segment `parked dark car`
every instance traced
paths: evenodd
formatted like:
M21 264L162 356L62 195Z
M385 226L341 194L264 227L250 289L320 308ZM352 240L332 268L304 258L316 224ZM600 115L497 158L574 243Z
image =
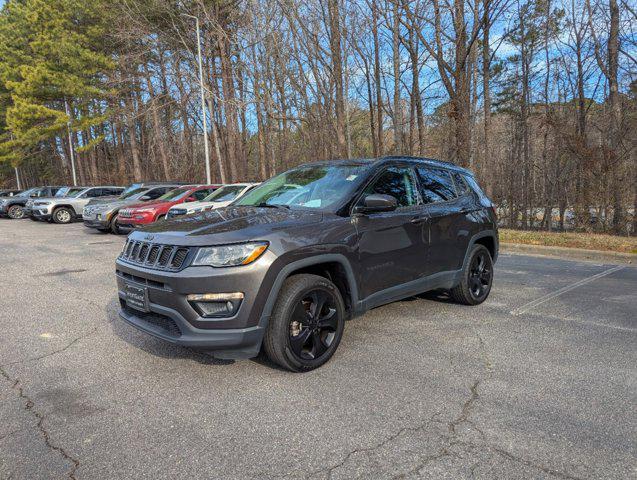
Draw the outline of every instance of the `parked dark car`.
M381 159L313 163L301 166L270 179L228 207L184 216L155 224L131 234L115 264L122 318L134 327L170 342L210 352L216 357L229 359L255 357L262 347L272 361L291 371L308 371L330 360L341 340L345 320L378 306L435 289L445 289L453 300L468 305L480 304L489 296L499 244L494 208L469 171L444 162L417 158L386 157Z
M0 190L0 197L9 197L17 195L23 191L24 190Z
M82 213L84 225L87 227L96 229L103 232L111 232L117 234L121 233L117 221L119 213L122 208L137 204L141 202L149 202L154 201L181 185L181 183L152 183L136 184L132 185L125 190L118 198L105 200L93 200L86 205Z
M56 192L62 188L61 186L45 186L43 187L35 187L24 191L14 196L0 198L0 217L7 217L13 219L20 219L25 217L25 206L28 200L32 199L55 196Z

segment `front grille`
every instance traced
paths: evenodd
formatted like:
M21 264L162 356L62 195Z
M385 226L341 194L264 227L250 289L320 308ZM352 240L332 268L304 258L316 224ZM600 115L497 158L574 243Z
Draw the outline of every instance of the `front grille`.
M117 275L127 280L134 281L134 282L142 284L159 289L170 290L170 287L161 282L142 277L135 275L130 274L116 269L116 275Z
M191 249L187 247L183 247L167 245L160 245L142 241L128 240L120 256L121 259L127 262L154 269L170 271L178 271L185 267L187 263Z
M157 327L168 335L174 337L181 337L181 330L174 320L166 316L152 312L144 312L138 311L127 306L125 302L121 301L122 310L128 315L133 316L153 326Z
M172 209L167 213L166 218L171 218L187 214L187 210L185 209Z

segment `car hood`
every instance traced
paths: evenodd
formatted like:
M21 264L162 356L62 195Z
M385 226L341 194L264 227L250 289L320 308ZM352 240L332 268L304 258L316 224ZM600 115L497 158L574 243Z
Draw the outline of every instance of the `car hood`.
M183 217L179 217L147 226L140 230L130 235L139 240L150 240L154 242L182 245L209 245L268 239L277 232L285 235L285 230L297 230L303 226L321 222L324 215L320 212L300 210L289 210L285 208L265 208L246 206L230 206L222 208L193 214Z
M208 201L200 201L196 202L188 202L177 205L171 208L180 209L185 209L187 210L193 208L209 208L207 207L218 208L223 207L229 205L231 201L220 202Z
M107 205L110 209L117 208L139 204L139 200L128 200L130 199L119 200L115 197L110 199L94 199L89 202L88 206L103 205Z
M132 209L139 208L152 208L164 206L173 202L169 201L157 201L141 202L137 201L134 203L130 203L132 204L127 205L127 207Z

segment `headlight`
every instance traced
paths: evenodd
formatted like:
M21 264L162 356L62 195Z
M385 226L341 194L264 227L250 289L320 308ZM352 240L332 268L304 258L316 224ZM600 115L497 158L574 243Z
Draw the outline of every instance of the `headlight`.
M217 267L225 267L232 266L247 265L258 259L265 251L268 247L268 242L254 242L242 244L220 246L216 247L208 247L200 248L192 264L193 265L203 265Z

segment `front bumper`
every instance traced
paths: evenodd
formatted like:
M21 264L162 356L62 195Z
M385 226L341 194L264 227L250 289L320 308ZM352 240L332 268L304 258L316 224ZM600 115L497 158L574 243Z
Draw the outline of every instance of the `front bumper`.
M25 209L25 215L30 216L36 218L40 220L50 220L52 216L52 207L46 206L38 206L34 205L34 206Z
M159 271L130 264L119 259L116 264L118 291L121 306L120 315L126 322L147 333L172 343L208 351L220 358L250 358L258 354L263 336L265 325L261 315L268 291L264 286L272 283L264 281L271 262L265 257L249 266L232 268L188 267L178 272ZM189 294L242 292L245 297L232 317L218 318L206 318L201 316L187 300ZM126 284L145 288L148 294L148 313L137 310L126 304Z
M98 218L96 214L90 215L83 215L82 218L83 222L86 227L100 229L108 229L110 225L109 217L104 215L103 218Z

